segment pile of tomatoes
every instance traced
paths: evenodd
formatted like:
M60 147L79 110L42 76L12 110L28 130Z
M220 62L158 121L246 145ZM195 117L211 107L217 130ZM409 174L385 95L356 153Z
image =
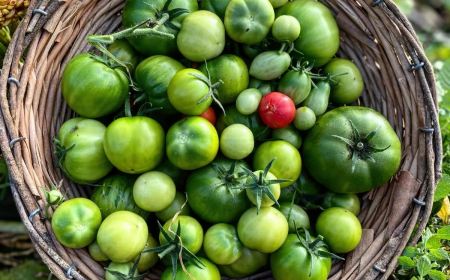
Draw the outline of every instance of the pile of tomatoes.
M72 182L94 187L91 199L77 198L63 202L59 191L48 192L47 202L57 207L52 218L52 227L57 238L63 245L73 248L87 247L94 260L106 262L106 279L138 279L159 262L167 267L162 276L162 280L175 279L219 280L223 276L238 278L249 276L269 266L276 280L326 279L330 273L332 257L342 259L360 243L362 229L357 217L360 211L359 193L367 192L388 182L400 166L401 148L399 139L387 120L380 114L368 108L348 105L359 99L364 87L359 69L352 61L335 57L339 44L339 29L329 9L318 1L255 0L181 0L127 0L123 12L123 30L114 35L91 35L88 41L104 52L103 56L85 53L75 56L64 69L61 85L62 94L70 107L81 116L66 121L60 128L56 143L59 167Z

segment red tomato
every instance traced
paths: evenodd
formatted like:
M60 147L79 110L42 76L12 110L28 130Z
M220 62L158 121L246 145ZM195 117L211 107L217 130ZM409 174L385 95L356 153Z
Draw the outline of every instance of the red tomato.
M209 107L205 112L199 115L199 116L204 118L210 122L213 126L215 126L216 120L216 115L214 109L211 107ZM188 115L183 114L182 117L183 118L188 117Z
M268 126L273 129L280 129L285 127L290 124L293 120L295 116L296 110L294 102L287 96L281 93L277 92L271 92L263 97L260 103L259 108L259 113L263 122Z

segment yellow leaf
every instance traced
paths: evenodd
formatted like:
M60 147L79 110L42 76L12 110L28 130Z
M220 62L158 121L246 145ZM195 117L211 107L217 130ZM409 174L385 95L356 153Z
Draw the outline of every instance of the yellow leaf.
M438 217L442 219L444 225L447 225L449 221L450 211L450 202L448 198L449 197L446 197L443 202L442 208L440 210L437 214Z

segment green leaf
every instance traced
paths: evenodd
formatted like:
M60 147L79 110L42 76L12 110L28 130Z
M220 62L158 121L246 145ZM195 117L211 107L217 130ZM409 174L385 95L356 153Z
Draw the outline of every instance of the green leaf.
M410 257L404 256L402 256L398 258L398 262L400 266L401 266L405 269L411 269L416 267L417 265Z
M437 248L439 249L430 249L429 254L436 259L432 260L434 261L441 260L447 260L449 257L447 251L442 248Z
M402 254L404 256L412 258L419 254L419 253L418 249L414 247L409 246L407 247L406 247Z
M444 173L437 186L434 198L434 202L435 202L444 198L450 194L450 175Z
M417 265L417 269L420 276L423 277L427 275L430 272L431 268L431 261L425 256L421 256L418 261Z
M437 232L436 236L441 239L450 240L450 225L448 226L447 226L440 228Z
M447 91L450 91L450 59L448 60L446 60L443 65L442 68L438 73L438 78L440 82L442 87Z
M417 277L416 278L415 276L410 279L412 280L418 280Z
M435 280L446 280L446 276L443 272L435 270L431 270L428 275L429 275L430 279Z
M442 239L437 236L432 236L428 241L426 245L426 248L431 250L432 249L437 249L441 247L442 245L441 240Z

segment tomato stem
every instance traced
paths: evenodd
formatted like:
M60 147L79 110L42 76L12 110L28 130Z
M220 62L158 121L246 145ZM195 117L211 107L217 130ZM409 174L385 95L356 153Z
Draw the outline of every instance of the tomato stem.
M171 245L166 249L162 252L158 254L158 257L161 259L171 252L175 249L176 249L177 246L173 244Z

